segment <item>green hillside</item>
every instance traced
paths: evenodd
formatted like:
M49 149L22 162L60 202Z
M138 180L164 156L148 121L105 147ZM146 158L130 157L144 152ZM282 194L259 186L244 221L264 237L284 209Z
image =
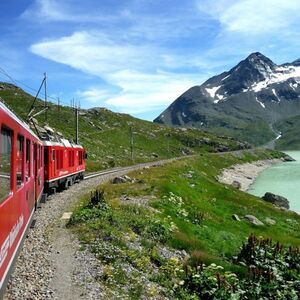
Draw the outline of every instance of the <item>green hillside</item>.
M216 178L223 168L227 168L234 164L281 156L279 152L257 150L235 154L226 154L222 155L204 154L171 163L164 166L134 172L128 175L136 180L121 184L106 183L98 187L98 194L88 195L82 199L81 205L77 206L69 224L72 229L80 236L83 249L88 247L94 254L102 271L97 276L97 281L102 285L108 299L243 299L298 299L300 288L299 253L300 238L299 231L300 217L295 212L282 210L256 197L219 183ZM245 215L253 215L263 222L259 227L246 220ZM272 218L272 224L267 221ZM238 216L237 220L232 216Z
M80 109L79 128L80 133L79 138L81 144L87 149L88 155L87 167L89 171L103 169L110 167L119 166L167 158L208 151L220 151L233 150L247 147L247 145L231 138L227 137L218 137L212 134L195 129L171 128L135 118L130 115L115 113L103 108L97 108L88 110ZM74 140L75 134L75 123L74 110L66 106L58 106L50 103L46 123L44 114L37 116L38 126L48 125L63 134L66 138ZM0 98L19 116L25 120L29 110L33 101L33 97L14 85L5 83L0 83ZM37 101L37 106L42 107L44 102ZM133 151L131 151L131 145L133 145Z
M278 139L276 143L276 147L277 149L286 150L299 150L300 148L300 136L299 132L300 124L300 116L296 116L296 117L289 118L276 123L275 125L277 130L281 132L282 134L282 138Z

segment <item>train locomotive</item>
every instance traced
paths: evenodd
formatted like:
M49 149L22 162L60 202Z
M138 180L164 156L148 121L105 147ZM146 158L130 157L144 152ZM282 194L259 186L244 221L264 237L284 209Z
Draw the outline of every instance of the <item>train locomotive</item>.
M85 161L86 155L83 147L70 142L65 139L61 139L54 141L42 139L34 133L26 123L22 121L0 101L0 300L4 290L14 263L22 246L22 243L33 219L34 212L43 195L46 190L55 192L57 188L66 188L75 182L83 179L85 168Z

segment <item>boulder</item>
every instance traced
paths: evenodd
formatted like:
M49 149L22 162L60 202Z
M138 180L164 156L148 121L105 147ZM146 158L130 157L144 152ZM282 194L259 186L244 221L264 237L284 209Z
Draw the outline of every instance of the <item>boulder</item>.
M263 200L271 203L277 206L287 208L285 209L289 209L289 200L284 197L278 195L272 194L274 193L267 192L262 198Z
M259 220L259 219L252 215L245 215L245 219L246 219L251 223L257 226L261 226L265 224Z
M126 183L127 181L124 177L120 176L116 177L112 180L112 182L113 184Z
M238 181L234 180L231 185L233 185L231 186L237 189L240 189L241 187L241 183Z
M282 159L284 162L292 162L296 160L294 159L290 156L286 154Z
M268 217L266 217L265 220L266 223L270 225L275 225L276 223L276 221L275 220Z

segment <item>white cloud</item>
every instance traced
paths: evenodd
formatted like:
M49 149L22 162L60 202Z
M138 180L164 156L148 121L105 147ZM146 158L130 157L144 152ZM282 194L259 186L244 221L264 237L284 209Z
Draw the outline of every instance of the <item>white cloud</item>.
M77 96L94 105L102 105L118 111L126 113L137 114L151 111L154 109L161 109L172 103L176 98L192 86L196 84L198 77L193 79L191 75L181 75L169 73L162 73L150 74L137 72L128 70L112 73L107 75L109 82L119 87L120 91L114 93L111 91L96 87L92 87L86 90L77 92Z
M141 113L164 107L172 103L175 99L189 88L197 83L197 78L187 74L183 75L164 73L148 74L125 70L111 75L111 79L122 89L122 92L112 97L108 98L105 102L123 112L135 113Z
M238 1L228 0L217 0L215 1L198 1L198 7L201 11L211 15L211 17L219 21L225 30L231 32L237 32L247 34L263 34L274 33L285 28L287 28L296 22L299 18L300 0L242 0Z
M115 42L107 37L108 36L98 33L76 32L70 36L64 37L56 40L52 40L38 43L31 46L30 49L33 53L60 63L63 63L72 66L72 67L97 76L103 76L104 74L128 68L146 68L151 66L155 66L160 57L160 49L147 45L132 45L120 42Z
M62 21L63 20L73 20L74 17L73 17L64 11L63 6L54 0L36 0L28 9L23 12L22 17L30 19L31 18L38 18L42 20Z
M36 0L25 10L20 17L34 22L38 21L43 22L71 22L75 23L82 22L96 22L108 20L117 20L117 16L109 15L104 16L98 11L89 9L89 12L79 11L86 9L84 2L71 0L73 1L44 0Z
M54 40L41 42L31 46L30 50L36 54L59 63L65 64L85 72L99 77L103 79L111 86L116 87L112 90L104 90L94 86L84 91L78 91L78 95L94 105L105 104L121 112L134 113L138 113L150 111L154 108L160 108L162 109L176 99L179 95L192 86L201 83L201 79L198 75L184 74L177 74L173 72L164 72L162 70L169 66L169 60L175 61L169 56L164 55L164 49L150 45L136 45L114 41L103 34L83 32L77 32L69 36ZM175 57L179 65L183 63L185 57Z

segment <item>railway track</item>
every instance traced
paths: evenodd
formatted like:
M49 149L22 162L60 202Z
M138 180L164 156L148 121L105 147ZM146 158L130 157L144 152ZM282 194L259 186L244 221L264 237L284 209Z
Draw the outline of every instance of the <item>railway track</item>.
M186 156L173 158L169 159L162 160L155 162L143 163L131 166L123 167L119 167L112 169L98 172L92 173L88 173L84 176L84 180L88 180L93 178L111 174L122 172L127 172L149 166L159 166L163 164L177 160L183 159L188 157L192 157L196 155L189 155L191 156Z

